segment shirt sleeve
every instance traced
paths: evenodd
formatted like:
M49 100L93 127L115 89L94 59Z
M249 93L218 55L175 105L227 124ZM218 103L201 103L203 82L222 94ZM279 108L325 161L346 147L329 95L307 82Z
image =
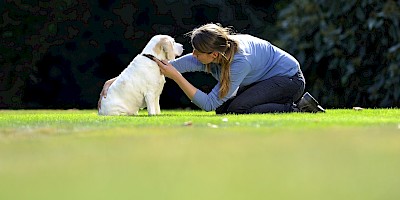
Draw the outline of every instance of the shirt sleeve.
M169 62L171 64L181 73L188 72L205 71L205 65L203 64L199 61L190 53L191 54L187 54Z
M226 96L220 99L218 95L220 88L220 80L208 95L200 90L197 90L192 101L196 105L200 108L206 111L210 111L214 110L220 106L229 99L235 96L237 91L243 80L249 72L251 68L250 63L242 61L238 62L239 61L235 61L231 64L230 79L231 83L230 84L230 88Z

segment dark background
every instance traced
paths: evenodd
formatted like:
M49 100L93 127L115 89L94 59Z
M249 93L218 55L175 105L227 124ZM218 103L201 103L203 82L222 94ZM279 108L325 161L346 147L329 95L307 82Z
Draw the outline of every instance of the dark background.
M306 88L325 108L346 108L354 106L371 107L400 107L400 3L396 1L353 0L323 1L309 0L305 1L297 0L292 1L280 0L262 2L249 0L201 1L181 1L167 0L145 1L90 0L24 1L5 0L0 3L0 38L0 109L71 109L95 109L100 91L105 81L117 76L143 48L150 38L156 34L168 34L184 45L186 54L192 51L189 39L184 34L201 25L209 22L220 23L224 26L233 26L237 33L247 33L268 40L292 54L299 60L307 82ZM173 81L167 79L161 98L161 109L189 108L197 109L182 92ZM187 79L203 91L209 91L216 82L213 78L204 73L184 73Z

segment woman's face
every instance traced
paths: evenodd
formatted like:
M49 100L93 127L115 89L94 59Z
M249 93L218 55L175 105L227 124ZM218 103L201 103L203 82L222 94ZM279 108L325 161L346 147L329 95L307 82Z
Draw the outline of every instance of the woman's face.
M216 62L215 61L218 55L218 52L204 53L197 51L199 50L193 49L193 53L192 51L193 56L203 64L208 64L212 62Z

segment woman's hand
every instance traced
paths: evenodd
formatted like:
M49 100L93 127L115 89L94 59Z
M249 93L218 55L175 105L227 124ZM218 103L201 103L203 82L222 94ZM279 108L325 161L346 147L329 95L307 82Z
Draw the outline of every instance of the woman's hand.
M100 94L100 96L98 102L98 109L100 109L101 105L101 101L103 97L106 98L107 94L107 92L112 83L114 82L116 78L112 78L114 79L111 79L107 81L106 81Z
M166 61L161 61L157 59L153 59L158 65L162 74L163 74L167 77L170 78L175 81L178 85L184 92L190 100L192 100L197 90L197 88L196 88L183 77L180 72L176 70L176 68Z
M154 59L154 60L158 65L162 74L165 76L174 80L180 76L182 76L179 71L176 70L171 64L166 61L161 61L157 59Z

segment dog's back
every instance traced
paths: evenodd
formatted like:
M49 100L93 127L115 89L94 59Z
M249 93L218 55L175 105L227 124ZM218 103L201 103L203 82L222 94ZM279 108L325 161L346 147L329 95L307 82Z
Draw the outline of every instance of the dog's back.
M153 61L141 55L137 55L127 68L117 77L108 90L106 99L103 97L99 111L99 115L137 115L139 110L140 109L146 107L146 103L145 99L147 95L160 95L162 91L165 80L164 76L160 72L158 65Z

